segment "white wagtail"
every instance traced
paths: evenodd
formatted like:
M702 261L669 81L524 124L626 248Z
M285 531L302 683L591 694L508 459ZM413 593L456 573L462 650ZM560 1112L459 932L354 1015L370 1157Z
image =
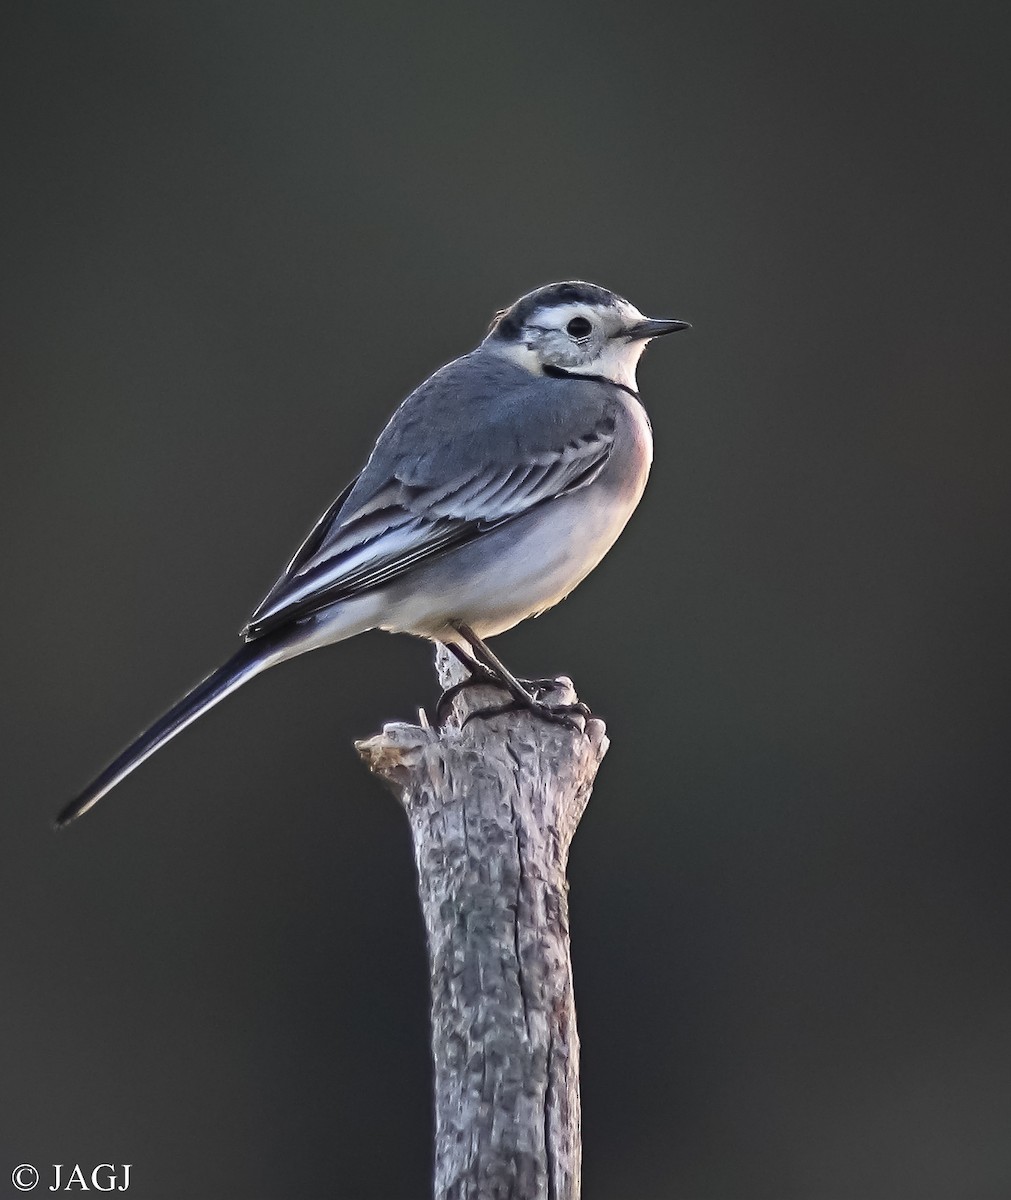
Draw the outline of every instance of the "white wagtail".
M85 812L151 754L228 694L271 665L374 628L412 634L446 644L469 668L473 679L503 687L517 703L551 720L565 717L532 687L512 675L483 641L558 603L594 568L616 540L641 498L653 456L650 424L636 388L636 365L650 338L689 327L685 321L647 319L630 303L606 289L580 281L540 287L499 313L479 347L437 371L402 403L386 426L362 472L328 508L240 634L245 643L234 656L184 697L115 759L56 819L61 827Z

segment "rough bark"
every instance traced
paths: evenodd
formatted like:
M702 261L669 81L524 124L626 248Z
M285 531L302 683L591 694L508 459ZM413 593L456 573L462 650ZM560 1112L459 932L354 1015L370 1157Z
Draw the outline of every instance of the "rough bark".
M394 724L356 746L365 762L400 798L410 820L429 947L436 1118L435 1200L579 1200L581 1151L577 1039L570 964L566 868L569 846L608 744L602 722L592 719L576 732L519 712L460 725L472 709L502 702L501 692L475 687L460 694L445 728ZM443 687L463 677L457 661L440 648L436 664ZM552 700L573 702L571 682L563 678Z

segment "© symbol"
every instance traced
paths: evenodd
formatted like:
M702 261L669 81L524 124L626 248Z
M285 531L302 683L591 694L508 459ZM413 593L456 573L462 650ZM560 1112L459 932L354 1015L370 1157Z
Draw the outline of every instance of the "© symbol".
M22 1164L14 1169L11 1176L14 1187L20 1191L29 1191L35 1188L39 1181L39 1172L32 1164Z

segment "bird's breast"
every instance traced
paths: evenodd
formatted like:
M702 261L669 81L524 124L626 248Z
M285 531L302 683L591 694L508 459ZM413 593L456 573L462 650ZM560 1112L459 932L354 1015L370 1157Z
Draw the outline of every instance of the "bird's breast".
M612 451L603 470L591 483L505 524L412 575L412 586L395 589L396 599L384 628L406 631L443 641L455 636L446 623L452 618L465 621L482 637L492 636L554 606L593 570L616 541L642 497L652 460L652 437L649 420L641 404L630 397L615 410L616 429Z

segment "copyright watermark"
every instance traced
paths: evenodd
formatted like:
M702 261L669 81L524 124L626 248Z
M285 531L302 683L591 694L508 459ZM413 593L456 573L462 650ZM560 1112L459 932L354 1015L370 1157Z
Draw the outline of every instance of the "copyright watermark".
M11 1178L15 1188L19 1191L25 1192L33 1190L39 1182L39 1172L32 1164L21 1164L13 1170Z
M48 1192L71 1191L125 1192L130 1187L132 1163L119 1164L101 1163L90 1168L75 1164L51 1164L45 1168L47 1174L45 1182L38 1168L31 1164L23 1163L14 1168L11 1174L11 1181L18 1192L31 1192L44 1182Z

